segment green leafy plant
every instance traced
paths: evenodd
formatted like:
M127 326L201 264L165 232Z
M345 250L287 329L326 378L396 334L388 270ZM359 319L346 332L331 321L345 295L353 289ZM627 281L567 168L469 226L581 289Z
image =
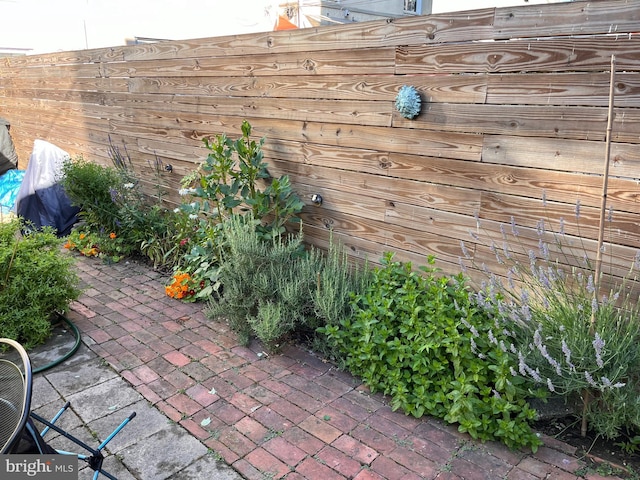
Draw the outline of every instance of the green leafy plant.
M73 267L73 258L60 251L61 241L49 227L26 234L19 233L29 230L23 221L16 219L8 223L0 223L0 336L13 339L22 343L29 349L45 341L51 334L51 320L56 313L65 313L71 302L77 299L80 294L78 278Z
M598 288L602 279L596 279L590 256L579 239L566 234L564 219L559 221L557 231L551 230L551 221L540 220L535 231L526 233L536 241L527 243L513 218L510 227L502 226L502 238L495 240L487 233L484 239L474 232L475 241L486 241L495 253L498 264L506 271L506 277L501 277L485 268L488 278L474 296L474 303L495 319L493 334L497 331L506 332L508 337L500 347L517 364L512 370L512 378L524 378L535 388L546 388L549 395L560 395L574 409L575 415L583 420L583 435L589 426L596 434L609 438L616 438L624 427L636 432L640 430L640 305L637 300L637 273L640 266L640 256L636 257L626 277L619 281L608 277L611 286ZM469 264L473 266L473 260L463 244L463 252ZM576 208L576 223L579 223L579 203ZM534 242L538 248L526 247ZM494 336L491 343L498 345Z
M63 247L71 251L78 251L82 256L102 258L106 263L115 263L132 253L133 247L126 241L121 238L113 231L108 234L91 232L85 227L73 228L67 239Z
M205 299L216 293L220 286L220 263L227 247L223 226L225 222L237 216L248 215L252 219L251 224L260 237L275 238L285 234L287 225L299 223L298 215L304 204L293 191L288 177L273 178L269 175L262 151L264 137L257 142L251 139L251 126L245 120L242 125L242 136L234 141L223 134L213 140L205 139L204 144L210 152L205 160L194 172L184 177L180 194L185 200L176 211L196 225L188 236L188 252L184 254L175 268L181 272L188 272L196 281L205 281L205 287L197 292L195 299Z
M252 336L257 336L271 349L277 349L289 333L308 324L309 317L313 315L311 293L316 283L316 274L319 270L317 253L304 251L301 236L276 237L265 239L259 235L255 228L255 222L250 217L232 216L223 225L226 250L220 266L219 279L224 288L222 298L218 301L211 302L208 312L209 317L225 316L229 321L231 326L246 344Z
M451 423L457 423L460 431L468 432L472 437L484 440L497 439L514 448L527 446L535 451L541 442L528 425L536 415L524 400L526 392L521 389L522 379L511 380L510 368L513 364L510 358L482 337L494 323L473 307L462 275L450 278L437 275L433 257L427 258L428 266L420 267L421 272L413 271L411 263L393 262L393 253L386 253L379 268L374 269L372 279L365 291L353 297L354 315L344 319L336 325L328 325L321 330L342 354L346 365L352 373L359 375L370 388L390 396L393 410L400 409L417 417L427 414L442 418ZM469 328L478 334L474 337Z
M128 183L117 169L100 165L87 161L83 157L79 156L75 158L68 158L63 162L62 175L59 181L73 205L80 208L79 216L83 219L91 230L98 231L118 231L119 213L119 205L113 200L119 186Z

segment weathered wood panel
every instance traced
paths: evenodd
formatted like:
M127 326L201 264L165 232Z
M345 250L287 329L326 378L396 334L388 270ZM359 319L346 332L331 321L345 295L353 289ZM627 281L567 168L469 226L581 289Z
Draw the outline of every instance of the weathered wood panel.
M385 251L395 251L397 259L423 264L428 254L435 254L444 273L460 272L461 241L465 243L477 262L503 272L488 243L474 239L469 232L484 233L496 239L515 222L521 248L536 249L541 218L547 230L562 228L565 237L593 258L599 227L612 54L616 59L610 176L606 204L613 212L605 227L607 270L623 276L640 245L640 38L637 34L640 12L634 1L608 0L478 10L300 30L188 40L0 59L0 116L10 119L21 167L25 168L35 138L45 139L71 153L109 166L108 142L127 150L147 192L163 190L171 207L182 200L177 194L181 179L208 156L202 140L222 134L238 138L243 120L251 122L254 138L265 137L264 152L272 176L287 175L304 202L305 237L310 244L327 247L331 231L354 260L376 263ZM414 85L422 97L422 112L414 119L403 118L395 109L396 94L403 85ZM323 195L323 206L311 205L311 194ZM469 271L476 280L482 273L471 266ZM581 210L579 221L574 217L578 202ZM172 165L171 173L155 166Z
M596 39L587 37L570 38L566 37L523 39L450 45L413 45L398 47L396 74L441 73L472 73L495 72L499 73L518 72L609 71L611 55L615 55L617 64L621 71L627 70L636 71L640 68L640 37L631 35L603 36Z

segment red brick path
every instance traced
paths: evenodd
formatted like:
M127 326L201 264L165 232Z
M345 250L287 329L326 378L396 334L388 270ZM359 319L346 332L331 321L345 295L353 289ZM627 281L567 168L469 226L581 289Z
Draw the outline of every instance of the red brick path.
M584 474L584 462L576 458L571 447L548 438L536 454L514 452L497 443L478 443L443 422L430 418L416 419L391 410L380 395L372 395L354 378L300 348L289 346L280 355L266 355L257 345L249 349L238 344L236 337L224 323L206 319L202 304L184 304L164 295L165 277L145 266L132 263L105 265L96 260L79 257L77 264L86 289L68 316L78 326L88 347L106 360L152 404L172 420L179 423L247 479L273 478L326 480L351 478L359 480L398 479L510 479L514 480L600 478L596 473Z

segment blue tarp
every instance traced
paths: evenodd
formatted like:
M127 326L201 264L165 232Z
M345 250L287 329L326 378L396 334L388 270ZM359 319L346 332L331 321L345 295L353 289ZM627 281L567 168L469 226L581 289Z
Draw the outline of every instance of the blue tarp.
M18 192L22 183L25 174L25 170L10 169L0 176L0 205L2 214L9 214L14 208Z

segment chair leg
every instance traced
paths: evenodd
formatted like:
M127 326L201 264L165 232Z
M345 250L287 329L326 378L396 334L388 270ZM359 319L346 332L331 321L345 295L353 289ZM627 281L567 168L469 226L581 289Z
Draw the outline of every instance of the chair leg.
M51 429L62 435L84 449L91 454L90 456L59 450L56 453L68 455L75 455L81 460L85 461L94 472L94 480L101 474L112 480L118 479L102 469L104 458L101 450L136 416L136 412L133 412L95 449L91 447L79 439L68 433L56 425L55 423L69 406L68 401L50 422L33 412L30 413L31 417L46 426L45 432Z

